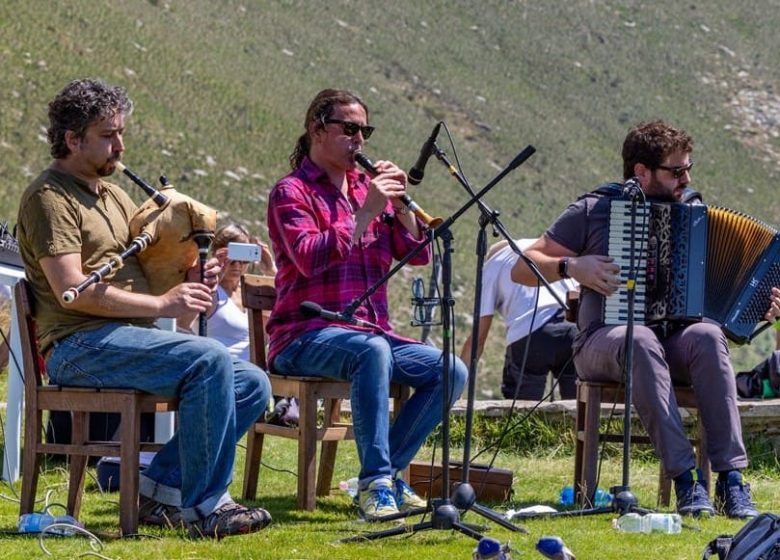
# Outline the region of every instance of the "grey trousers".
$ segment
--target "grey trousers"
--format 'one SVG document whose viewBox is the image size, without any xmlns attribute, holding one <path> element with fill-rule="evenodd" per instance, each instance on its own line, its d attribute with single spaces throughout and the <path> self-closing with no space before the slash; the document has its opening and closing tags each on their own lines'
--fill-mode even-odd
<svg viewBox="0 0 780 560">
<path fill-rule="evenodd" d="M 726 339 L 718 326 L 706 323 L 694 323 L 660 341 L 653 330 L 641 325 L 634 326 L 632 394 L 633 403 L 669 476 L 674 477 L 695 466 L 695 456 L 684 430 L 673 390 L 673 384 L 691 384 L 695 394 L 700 418 L 706 430 L 709 457 L 713 471 L 720 472 L 747 467 L 748 461 L 743 441 L 740 418 L 738 410 L 735 377 L 731 364 Z M 626 326 L 604 326 L 590 335 L 575 355 L 576 370 L 583 380 L 621 382 Z"/>
</svg>

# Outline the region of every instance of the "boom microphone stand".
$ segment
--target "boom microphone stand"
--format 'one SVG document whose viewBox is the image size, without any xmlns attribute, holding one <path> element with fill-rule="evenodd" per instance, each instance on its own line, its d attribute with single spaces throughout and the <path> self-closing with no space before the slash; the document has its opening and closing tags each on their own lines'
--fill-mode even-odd
<svg viewBox="0 0 780 560">
<path fill-rule="evenodd" d="M 631 201 L 630 264 L 627 285 L 627 318 L 624 353 L 624 376 L 625 382 L 623 443 L 622 485 L 610 487 L 610 493 L 614 496 L 611 509 L 621 514 L 631 511 L 645 513 L 649 512 L 639 507 L 637 499 L 630 489 L 629 475 L 630 471 L 631 422 L 633 363 L 633 345 L 635 294 L 638 265 L 636 265 L 636 219 L 638 200 L 643 194 L 637 181 L 632 179 L 626 182 L 625 195 L 629 196 Z"/>
<path fill-rule="evenodd" d="M 479 333 L 479 317 L 481 304 L 482 279 L 484 259 L 487 250 L 486 229 L 489 223 L 493 228 L 501 233 L 516 254 L 523 259 L 533 273 L 565 310 L 567 307 L 560 297 L 551 287 L 548 281 L 543 277 L 536 264 L 521 251 L 498 217 L 499 213 L 490 209 L 481 199 L 476 199 L 481 212 L 479 220 L 480 228 L 477 241 L 477 267 L 475 277 L 475 297 L 471 339 L 472 343 L 470 352 L 464 443 L 461 481 L 454 490 L 451 498 L 454 505 L 464 511 L 470 510 L 510 530 L 526 533 L 524 529 L 513 524 L 502 515 L 487 507 L 477 503 L 475 491 L 469 481 L 471 454 L 471 437 L 473 429 L 473 421 L 476 386 L 477 356 Z M 473 190 L 466 179 L 448 159 L 445 153 L 434 144 L 433 153 L 470 195 L 474 196 Z"/>
<path fill-rule="evenodd" d="M 442 403 L 442 499 L 432 500 L 433 510 L 431 520 L 343 539 L 339 542 L 359 542 L 367 540 L 374 540 L 402 534 L 434 529 L 439 530 L 456 530 L 478 541 L 482 536 L 478 531 L 461 522 L 458 510 L 447 495 L 449 488 L 449 460 L 450 444 L 449 421 L 449 401 L 447 397 L 451 391 L 451 359 L 454 354 L 451 339 L 451 319 L 454 302 L 451 289 L 452 253 L 452 235 L 449 228 L 458 218 L 511 171 L 518 167 L 535 152 L 535 148 L 529 145 L 501 172 L 462 207 L 430 233 L 424 242 L 419 245 L 402 259 L 362 295 L 351 303 L 341 315 L 348 321 L 357 308 L 391 277 L 397 273 L 402 267 L 436 239 L 441 238 L 444 244 L 442 263 L 442 306 L 443 352 L 442 357 L 444 396 Z"/>
</svg>

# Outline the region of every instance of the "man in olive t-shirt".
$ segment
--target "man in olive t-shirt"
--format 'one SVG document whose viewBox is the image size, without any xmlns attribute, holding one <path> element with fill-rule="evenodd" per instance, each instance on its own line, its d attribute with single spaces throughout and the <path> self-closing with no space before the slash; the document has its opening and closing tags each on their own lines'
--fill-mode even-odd
<svg viewBox="0 0 780 560">
<path fill-rule="evenodd" d="M 53 160 L 49 168 L 33 181 L 21 198 L 18 220 L 18 241 L 33 294 L 36 320 L 51 382 L 66 386 L 128 388 L 179 398 L 179 429 L 141 476 L 139 522 L 160 525 L 185 525 L 192 536 L 220 537 L 257 531 L 270 523 L 270 515 L 262 508 L 247 508 L 234 502 L 227 489 L 232 479 L 236 442 L 266 409 L 271 389 L 265 373 L 251 363 L 231 358 L 225 347 L 213 340 L 153 328 L 152 323 L 158 317 L 193 316 L 208 309 L 220 269 L 215 259 L 206 264 L 205 283 L 186 281 L 157 296 L 151 295 L 136 258 L 130 258 L 106 280 L 85 288 L 75 300 L 65 304 L 62 293 L 86 280 L 90 272 L 120 253 L 131 243 L 128 222 L 136 207 L 122 190 L 103 179 L 113 173 L 124 149 L 123 137 L 125 120 L 133 108 L 123 89 L 95 80 L 75 80 L 63 89 L 49 105 L 49 138 Z"/>
</svg>

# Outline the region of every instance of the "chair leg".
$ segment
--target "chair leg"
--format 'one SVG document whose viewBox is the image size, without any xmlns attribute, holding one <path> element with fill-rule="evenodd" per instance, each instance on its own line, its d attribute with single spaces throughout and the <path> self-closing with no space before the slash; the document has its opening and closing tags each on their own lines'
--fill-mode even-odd
<svg viewBox="0 0 780 560">
<path fill-rule="evenodd" d="M 575 429 L 574 433 L 575 439 L 575 448 L 574 477 L 573 486 L 575 503 L 582 503 L 582 497 L 585 490 L 583 487 L 583 448 L 585 408 L 584 398 L 584 394 L 587 389 L 583 388 L 578 382 L 576 392 Z"/>
<path fill-rule="evenodd" d="M 671 482 L 662 464 L 659 468 L 659 487 L 657 504 L 659 508 L 665 508 L 670 505 L 671 497 Z"/>
<path fill-rule="evenodd" d="M 316 421 L 316 411 L 317 399 L 310 387 L 306 386 L 301 392 L 299 399 L 299 426 L 298 449 L 298 507 L 311 512 L 315 509 L 316 499 L 315 495 L 316 457 L 317 432 Z"/>
<path fill-rule="evenodd" d="M 246 500 L 255 500 L 257 495 L 257 490 L 262 456 L 262 452 L 264 440 L 264 434 L 256 432 L 254 424 L 247 433 L 247 445 L 242 497 Z"/>
<path fill-rule="evenodd" d="M 37 446 L 41 443 L 42 423 L 42 411 L 37 410 L 32 414 L 27 414 L 25 425 L 25 434 L 23 454 L 23 470 L 20 505 L 20 515 L 26 513 L 30 513 L 34 511 L 38 480 L 40 472 L 40 455 L 37 451 Z"/>
<path fill-rule="evenodd" d="M 319 465 L 319 473 L 317 479 L 316 496 L 328 496 L 330 493 L 338 445 L 338 440 L 332 441 L 322 441 Z M 336 424 L 340 421 L 341 405 L 341 399 L 325 399 L 325 414 L 324 416 L 326 428 Z"/>
<path fill-rule="evenodd" d="M 129 535 L 137 533 L 138 521 L 139 461 L 140 443 L 140 410 L 137 399 L 133 396 L 127 396 L 127 401 L 121 416 L 120 433 L 120 527 L 122 535 Z"/>
<path fill-rule="evenodd" d="M 580 485 L 580 500 L 582 505 L 591 505 L 595 496 L 598 464 L 598 453 L 600 429 L 601 389 L 597 388 L 586 388 L 584 398 L 584 427 Z"/>
<path fill-rule="evenodd" d="M 411 388 L 408 386 L 401 386 L 399 396 L 393 399 L 393 413 L 392 415 L 394 421 L 408 401 L 411 395 Z M 410 467 L 408 466 L 401 471 L 395 473 L 396 478 L 400 478 L 407 482 L 410 482 Z"/>
<path fill-rule="evenodd" d="M 78 519 L 84 486 L 86 469 L 88 458 L 86 455 L 70 455 L 70 477 L 68 495 L 67 510 L 69 514 Z M 85 412 L 72 412 L 72 433 L 71 442 L 76 445 L 84 445 L 88 440 L 89 418 L 89 414 Z"/>
</svg>

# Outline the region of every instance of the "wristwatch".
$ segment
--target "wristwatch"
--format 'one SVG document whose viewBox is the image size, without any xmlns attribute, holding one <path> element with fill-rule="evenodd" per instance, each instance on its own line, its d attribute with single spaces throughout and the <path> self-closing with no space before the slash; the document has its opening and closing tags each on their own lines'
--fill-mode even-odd
<svg viewBox="0 0 780 560">
<path fill-rule="evenodd" d="M 561 257 L 558 262 L 558 270 L 559 276 L 563 279 L 569 278 L 568 269 L 570 257 Z"/>
</svg>

